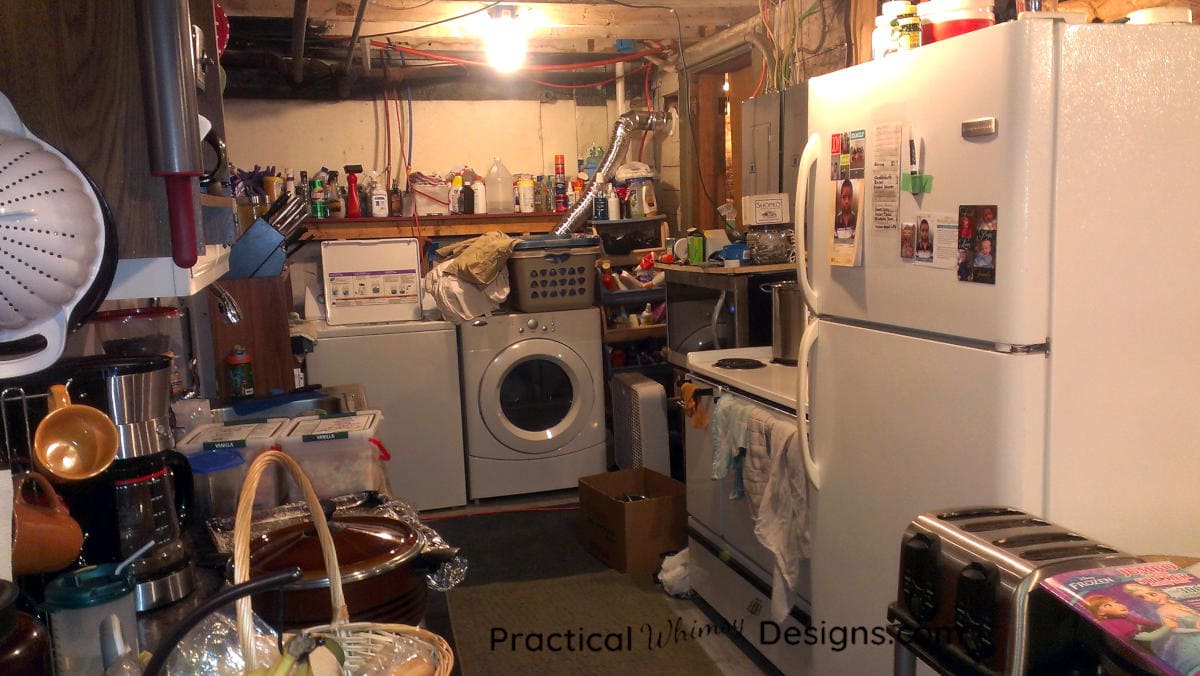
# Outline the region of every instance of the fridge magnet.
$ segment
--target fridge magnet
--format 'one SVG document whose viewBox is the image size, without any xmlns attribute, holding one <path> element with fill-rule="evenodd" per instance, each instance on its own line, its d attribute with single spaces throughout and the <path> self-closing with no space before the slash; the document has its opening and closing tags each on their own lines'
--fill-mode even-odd
<svg viewBox="0 0 1200 676">
<path fill-rule="evenodd" d="M 863 179 L 865 171 L 865 152 L 866 134 L 865 130 L 858 130 L 849 132 L 849 179 Z"/>
<path fill-rule="evenodd" d="M 860 260 L 859 247 L 861 238 L 859 233 L 860 223 L 860 200 L 862 181 L 855 181 L 848 178 L 834 185 L 835 196 L 834 203 L 835 210 L 832 229 L 831 264 L 837 266 L 851 266 L 858 265 Z"/>
<path fill-rule="evenodd" d="M 962 281 L 969 281 L 979 283 L 995 284 L 995 268 L 996 264 L 998 227 L 997 218 L 998 211 L 996 205 L 963 205 L 959 207 L 958 226 L 958 278 Z"/>
<path fill-rule="evenodd" d="M 928 217 L 921 217 L 918 222 L 916 234 L 916 250 L 915 261 L 922 263 L 933 263 L 933 233 Z"/>
<path fill-rule="evenodd" d="M 912 260 L 915 256 L 915 223 L 906 222 L 902 224 L 901 228 L 900 247 L 900 258 L 907 260 Z"/>
</svg>

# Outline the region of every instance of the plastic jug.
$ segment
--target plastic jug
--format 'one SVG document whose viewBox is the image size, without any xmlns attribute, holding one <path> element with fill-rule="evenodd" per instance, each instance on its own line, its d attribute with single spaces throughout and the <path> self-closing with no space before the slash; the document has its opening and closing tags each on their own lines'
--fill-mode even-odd
<svg viewBox="0 0 1200 676">
<path fill-rule="evenodd" d="M 117 616 L 134 653 L 138 652 L 136 632 L 129 633 L 137 624 L 133 579 L 128 568 L 121 572 L 117 572 L 118 563 L 112 563 L 75 570 L 61 575 L 50 582 L 45 589 L 45 608 L 49 616 L 56 674 L 68 676 L 101 674 L 104 670 L 100 633 L 100 623 L 112 613 Z"/>
<path fill-rule="evenodd" d="M 513 196 L 513 176 L 497 156 L 486 175 L 485 186 L 485 192 L 487 208 L 487 213 L 511 213 L 515 211 Z"/>
</svg>

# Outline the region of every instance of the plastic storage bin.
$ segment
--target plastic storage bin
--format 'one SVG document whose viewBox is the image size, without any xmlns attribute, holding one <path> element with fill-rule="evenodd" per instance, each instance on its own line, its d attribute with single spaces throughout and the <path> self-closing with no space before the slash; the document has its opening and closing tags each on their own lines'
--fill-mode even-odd
<svg viewBox="0 0 1200 676">
<path fill-rule="evenodd" d="M 199 520 L 203 522 L 214 516 L 226 516 L 235 514 L 242 481 L 246 473 L 247 465 L 240 453 L 232 449 L 215 449 L 197 453 L 187 457 L 193 474 L 194 494 L 194 509 Z"/>
<path fill-rule="evenodd" d="M 187 434 L 177 445 L 177 450 L 187 456 L 191 462 L 194 455 L 215 450 L 232 450 L 239 454 L 248 466 L 258 455 L 275 445 L 288 419 L 284 418 L 265 419 L 208 424 L 199 426 Z M 253 506 L 258 509 L 276 507 L 284 495 L 280 489 L 279 476 L 275 473 L 262 476 Z"/>
<path fill-rule="evenodd" d="M 508 263 L 511 289 L 510 298 L 518 311 L 527 312 L 579 309 L 595 305 L 595 263 L 600 254 L 600 239 L 594 236 L 562 238 L 551 235 L 526 236 L 516 245 Z"/>
<path fill-rule="evenodd" d="M 391 495 L 382 461 L 389 458 L 375 438 L 377 429 L 384 417 L 379 410 L 364 410 L 358 412 L 294 418 L 287 425 L 279 439 L 280 448 L 298 462 L 309 477 L 319 498 L 324 499 L 365 491 L 377 491 Z M 303 500 L 297 485 L 289 479 L 287 494 L 291 500 Z M 417 466 L 412 471 L 421 471 Z"/>
<path fill-rule="evenodd" d="M 922 46 L 991 26 L 995 24 L 994 5 L 993 0 L 929 0 L 918 7 L 922 25 Z"/>
</svg>

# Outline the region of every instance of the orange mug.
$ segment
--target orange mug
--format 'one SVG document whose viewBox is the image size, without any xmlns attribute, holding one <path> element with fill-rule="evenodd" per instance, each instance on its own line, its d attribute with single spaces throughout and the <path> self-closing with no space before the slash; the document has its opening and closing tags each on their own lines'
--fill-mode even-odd
<svg viewBox="0 0 1200 676">
<path fill-rule="evenodd" d="M 12 564 L 14 575 L 25 575 L 58 571 L 70 565 L 78 556 L 82 548 L 83 536 L 81 529 L 46 477 L 36 472 L 14 475 L 13 537 Z"/>
<path fill-rule="evenodd" d="M 36 464 L 54 478 L 65 481 L 81 480 L 93 477 L 107 469 L 116 456 L 118 448 L 118 431 L 112 420 L 100 410 L 86 405 L 73 404 L 64 385 L 52 385 L 49 390 L 49 412 L 39 423 L 34 436 L 33 453 Z"/>
</svg>

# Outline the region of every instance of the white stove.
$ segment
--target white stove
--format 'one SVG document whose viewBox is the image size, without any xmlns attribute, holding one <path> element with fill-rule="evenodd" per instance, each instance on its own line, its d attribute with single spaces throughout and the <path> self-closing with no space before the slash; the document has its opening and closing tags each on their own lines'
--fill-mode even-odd
<svg viewBox="0 0 1200 676">
<path fill-rule="evenodd" d="M 765 346 L 693 352 L 687 353 L 687 367 L 689 371 L 705 379 L 711 380 L 786 408 L 795 412 L 797 397 L 797 367 L 772 362 L 772 347 Z M 758 368 L 725 368 L 715 365 L 721 360 L 737 360 L 748 359 L 760 361 L 765 365 Z"/>
</svg>

